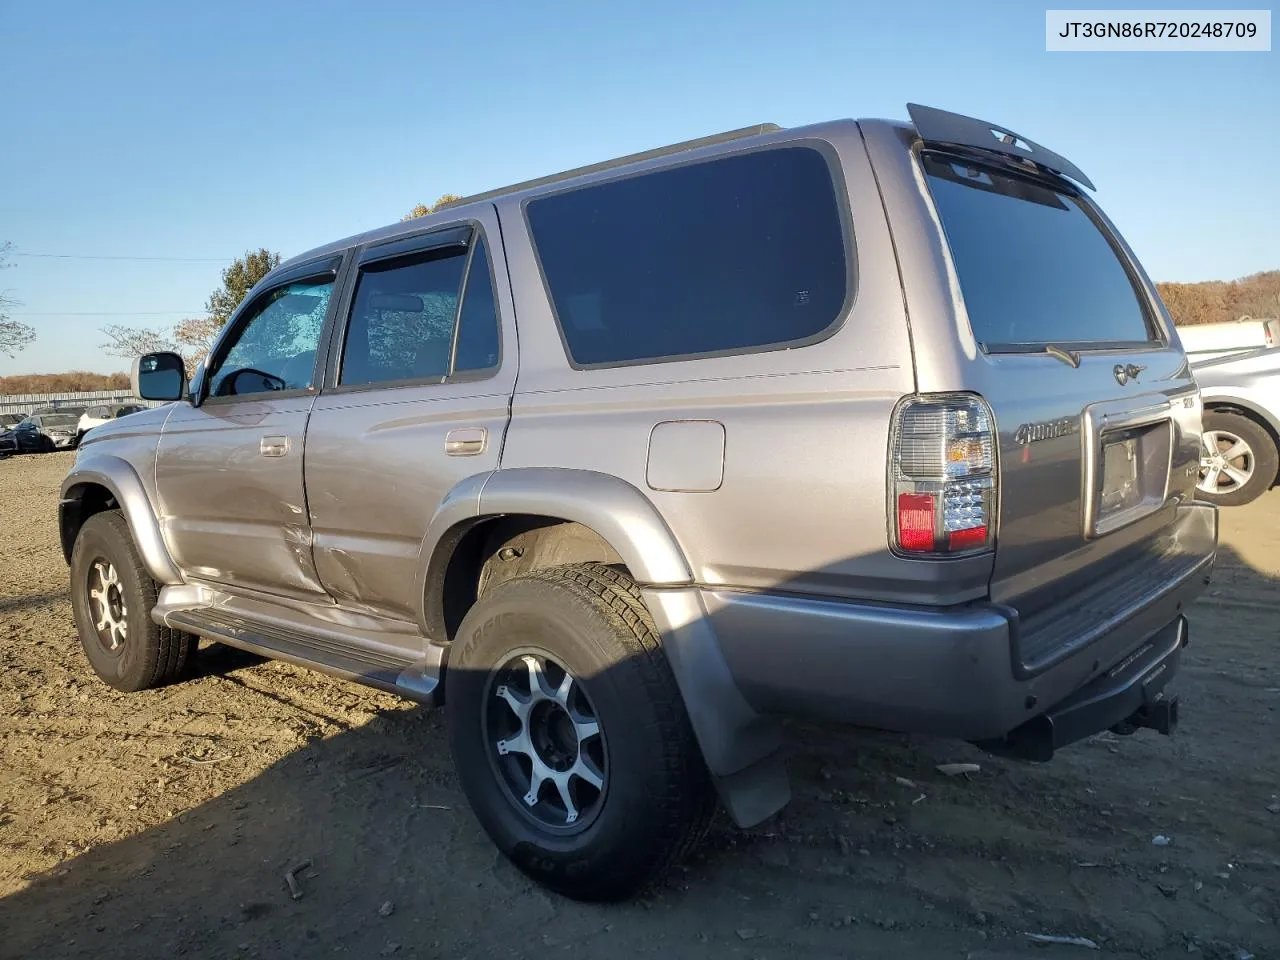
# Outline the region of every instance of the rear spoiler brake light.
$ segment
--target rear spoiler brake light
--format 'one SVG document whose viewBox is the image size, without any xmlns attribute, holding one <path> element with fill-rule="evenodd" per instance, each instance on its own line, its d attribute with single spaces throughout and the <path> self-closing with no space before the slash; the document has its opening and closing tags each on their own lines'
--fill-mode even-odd
<svg viewBox="0 0 1280 960">
<path fill-rule="evenodd" d="M 1062 156 L 1006 128 L 984 121 L 922 105 L 909 103 L 906 108 L 921 140 L 934 144 L 957 146 L 999 154 L 1034 164 L 1055 174 L 1073 179 L 1091 190 L 1096 189 L 1093 183 L 1078 167 Z"/>
</svg>

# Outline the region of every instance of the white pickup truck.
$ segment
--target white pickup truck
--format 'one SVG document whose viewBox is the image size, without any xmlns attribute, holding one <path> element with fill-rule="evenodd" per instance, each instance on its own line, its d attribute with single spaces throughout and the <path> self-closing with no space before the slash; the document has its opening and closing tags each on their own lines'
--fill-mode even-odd
<svg viewBox="0 0 1280 960">
<path fill-rule="evenodd" d="M 1184 349 L 1192 364 L 1236 352 L 1280 345 L 1280 318 L 1260 319 L 1245 317 L 1239 321 L 1181 326 L 1177 328 Z"/>
</svg>

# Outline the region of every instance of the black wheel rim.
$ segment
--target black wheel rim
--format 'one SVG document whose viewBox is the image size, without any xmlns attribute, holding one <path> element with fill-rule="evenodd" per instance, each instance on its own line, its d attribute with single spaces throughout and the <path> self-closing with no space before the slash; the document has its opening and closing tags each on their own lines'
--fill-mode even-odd
<svg viewBox="0 0 1280 960">
<path fill-rule="evenodd" d="M 545 651 L 525 650 L 516 652 L 488 676 L 481 707 L 483 737 L 495 776 L 505 795 L 520 814 L 545 830 L 561 834 L 574 834 L 588 829 L 600 813 L 608 788 L 608 753 L 603 728 L 585 685 Z"/>
<path fill-rule="evenodd" d="M 93 628 L 102 649 L 110 655 L 120 656 L 128 637 L 128 609 L 124 594 L 124 586 L 120 578 L 118 569 L 112 561 L 105 557 L 97 557 L 87 567 L 85 592 Z"/>
</svg>

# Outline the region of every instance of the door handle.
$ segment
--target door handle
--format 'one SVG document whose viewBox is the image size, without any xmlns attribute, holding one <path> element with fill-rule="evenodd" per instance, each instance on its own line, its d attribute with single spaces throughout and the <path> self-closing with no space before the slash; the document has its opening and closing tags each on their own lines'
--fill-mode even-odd
<svg viewBox="0 0 1280 960">
<path fill-rule="evenodd" d="M 457 428 L 448 432 L 445 439 L 445 453 L 450 456 L 472 456 L 480 454 L 485 450 L 487 442 L 487 429 L 483 427 Z"/>
<path fill-rule="evenodd" d="M 289 446 L 289 441 L 287 436 L 264 436 L 260 442 L 260 452 L 263 457 L 282 457 L 287 454 Z"/>
</svg>

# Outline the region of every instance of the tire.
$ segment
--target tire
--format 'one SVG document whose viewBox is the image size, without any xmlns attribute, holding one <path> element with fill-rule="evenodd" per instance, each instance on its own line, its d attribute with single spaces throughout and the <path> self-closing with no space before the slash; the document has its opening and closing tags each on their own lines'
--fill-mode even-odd
<svg viewBox="0 0 1280 960">
<path fill-rule="evenodd" d="M 96 674 L 112 688 L 125 692 L 135 692 L 163 685 L 182 677 L 192 659 L 199 639 L 189 634 L 155 624 L 150 615 L 159 591 L 137 553 L 127 521 L 119 511 L 104 511 L 91 516 L 80 529 L 71 557 L 71 597 L 74 616 L 84 651 Z M 106 604 L 112 616 L 105 629 L 100 630 L 102 604 Z M 114 593 L 106 584 L 114 581 Z M 97 589 L 103 599 L 91 595 Z"/>
<path fill-rule="evenodd" d="M 672 672 L 661 649 L 654 624 L 633 581 L 623 573 L 596 563 L 552 568 L 507 580 L 486 591 L 466 616 L 455 639 L 446 674 L 446 704 L 453 757 L 461 784 L 482 826 L 503 854 L 528 876 L 556 892 L 580 901 L 624 900 L 657 880 L 704 836 L 715 809 L 715 794 Z M 537 702 L 522 721 L 502 692 L 521 698 L 534 684 L 523 657 L 541 658 L 548 688 L 556 690 L 564 674 L 552 671 L 558 665 L 573 676 L 567 715 L 576 729 L 582 718 L 598 723 L 599 735 L 581 737 L 566 755 L 591 764 L 602 779 L 601 790 L 569 771 L 578 821 L 570 825 L 558 783 L 544 783 L 535 806 L 517 794 L 528 778 L 532 752 L 499 753 L 498 741 L 537 740 Z"/>
<path fill-rule="evenodd" d="M 1209 410 L 1203 414 L 1204 436 L 1200 474 L 1196 494 L 1198 499 L 1224 506 L 1239 506 L 1255 500 L 1272 486 L 1280 469 L 1280 459 L 1275 440 L 1267 430 L 1255 421 L 1243 415 L 1225 411 Z M 1236 456 L 1226 457 L 1234 451 Z"/>
</svg>

